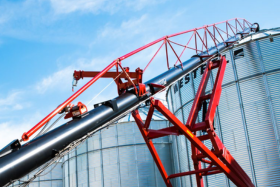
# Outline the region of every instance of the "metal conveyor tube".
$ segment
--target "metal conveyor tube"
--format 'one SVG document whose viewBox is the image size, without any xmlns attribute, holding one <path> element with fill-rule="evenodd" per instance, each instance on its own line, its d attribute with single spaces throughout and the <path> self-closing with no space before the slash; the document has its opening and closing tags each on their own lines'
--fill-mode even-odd
<svg viewBox="0 0 280 187">
<path fill-rule="evenodd" d="M 18 150 L 0 158 L 0 186 L 3 186 L 13 180 L 21 178 L 30 172 L 53 158 L 57 152 L 63 149 L 69 144 L 101 126 L 105 123 L 133 107 L 141 102 L 141 98 L 139 98 L 135 95 L 131 93 L 127 93 L 115 98 L 117 102 L 118 111 L 114 111 L 111 107 L 103 105 L 96 108 L 88 112 L 86 116 L 80 119 L 75 119 L 25 144 Z M 201 61 L 199 57 L 193 57 L 183 63 L 183 70 L 180 65 L 179 65 L 167 71 L 145 83 L 146 85 L 147 91 L 151 91 L 148 85 L 150 83 L 160 84 L 164 83 L 165 86 L 168 86 L 181 77 L 201 65 Z M 214 47 L 209 50 L 209 54 L 205 53 L 203 55 L 214 55 L 226 48 L 223 42 L 216 47 Z M 235 37 L 228 40 L 230 41 L 236 41 L 240 39 L 239 34 Z M 244 33 L 249 33 L 249 29 L 244 31 Z M 204 62 L 208 58 L 203 58 Z"/>
</svg>

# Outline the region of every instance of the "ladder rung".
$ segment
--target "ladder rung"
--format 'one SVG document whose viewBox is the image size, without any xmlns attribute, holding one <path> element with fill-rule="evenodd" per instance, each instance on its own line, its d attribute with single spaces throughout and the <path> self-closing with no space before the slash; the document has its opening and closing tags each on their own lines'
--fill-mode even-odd
<svg viewBox="0 0 280 187">
<path fill-rule="evenodd" d="M 206 176 L 215 174 L 222 173 L 222 171 L 218 170 L 215 171 L 204 173 L 203 172 L 202 176 Z"/>
<path fill-rule="evenodd" d="M 197 137 L 200 141 L 202 141 L 210 139 L 209 135 L 207 134 L 208 135 L 204 135 Z"/>
<path fill-rule="evenodd" d="M 197 160 L 201 160 L 202 158 L 206 158 L 208 156 L 203 155 L 205 154 L 200 153 L 196 155 Z"/>
<path fill-rule="evenodd" d="M 190 175 L 198 173 L 208 172 L 211 171 L 215 171 L 219 169 L 218 167 L 210 167 L 212 168 L 208 168 L 197 170 L 185 172 L 180 173 L 172 174 L 168 177 L 169 179 L 183 176 Z"/>
<path fill-rule="evenodd" d="M 201 122 L 199 123 L 193 124 L 195 125 L 191 128 L 191 132 L 192 130 L 193 132 L 207 129 L 206 123 L 205 122 Z"/>
<path fill-rule="evenodd" d="M 212 94 L 208 94 L 200 97 L 200 101 L 202 101 L 207 100 L 211 98 Z"/>
<path fill-rule="evenodd" d="M 213 62 L 212 67 L 211 65 L 211 70 L 218 68 L 220 64 L 219 62 Z"/>
<path fill-rule="evenodd" d="M 202 162 L 213 165 L 212 161 L 204 159 L 201 159 L 201 163 Z"/>
</svg>

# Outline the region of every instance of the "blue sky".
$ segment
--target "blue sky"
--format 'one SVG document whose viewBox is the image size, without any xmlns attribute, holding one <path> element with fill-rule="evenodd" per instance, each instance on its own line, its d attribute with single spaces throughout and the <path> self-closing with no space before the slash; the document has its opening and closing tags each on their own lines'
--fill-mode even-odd
<svg viewBox="0 0 280 187">
<path fill-rule="evenodd" d="M 101 70 L 116 58 L 160 37 L 177 32 L 237 17 L 245 18 L 251 22 L 258 22 L 261 28 L 280 27 L 279 0 L 263 1 L 258 0 L 252 1 L 237 0 L 233 1 L 225 0 L 172 0 L 110 0 L 17 0 L 11 1 L 0 0 L 0 63 L 1 67 L 0 80 L 0 148 L 13 139 L 20 138 L 22 133 L 28 130 L 72 94 L 71 87 L 73 70 Z M 80 101 L 87 103 L 111 80 L 103 80 L 98 82 L 87 91 L 75 102 Z M 139 66 L 143 68 L 147 64 L 147 59 L 152 53 L 144 52 L 125 62 L 134 69 Z M 160 57 L 153 66 L 147 70 L 144 76 L 146 81 L 159 73 L 166 70 L 166 64 L 160 64 Z M 108 99 L 117 95 L 116 88 L 111 86 L 97 98 L 94 103 Z M 79 81 L 79 86 L 83 85 L 87 80 Z"/>
</svg>

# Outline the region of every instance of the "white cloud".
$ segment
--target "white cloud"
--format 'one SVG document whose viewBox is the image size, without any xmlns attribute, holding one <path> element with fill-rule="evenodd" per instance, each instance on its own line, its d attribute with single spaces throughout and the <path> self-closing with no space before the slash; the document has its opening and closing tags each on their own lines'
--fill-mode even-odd
<svg viewBox="0 0 280 187">
<path fill-rule="evenodd" d="M 127 0 L 50 0 L 51 4 L 53 8 L 57 14 L 65 14 L 78 11 L 85 12 L 89 12 L 96 13 L 105 12 L 114 13 L 121 9 L 128 8 L 132 10 L 139 10 L 143 9 L 147 5 L 151 6 L 151 5 L 159 3 L 158 1 L 152 0 L 139 0 L 135 1 Z"/>
<path fill-rule="evenodd" d="M 97 0 L 93 1 L 85 0 L 50 0 L 52 6 L 56 13 L 60 14 L 64 14 L 77 11 L 84 11 L 95 12 L 102 8 L 102 6 L 104 2 L 104 0 Z"/>
<path fill-rule="evenodd" d="M 0 11 L 1 11 L 0 18 L 0 25 L 1 23 L 5 23 L 8 21 L 12 20 L 16 20 L 23 17 L 27 17 L 30 19 L 38 19 L 38 13 L 43 13 L 41 12 L 45 9 L 44 8 L 39 0 L 30 0 L 26 1 L 18 1 L 20 2 L 5 1 L 1 2 Z"/>
<path fill-rule="evenodd" d="M 17 138 L 20 138 L 22 134 L 26 129 L 27 128 L 22 125 L 17 125 L 16 127 L 16 131 L 13 127 L 13 123 L 9 121 L 9 122 L 0 123 L 1 130 L 1 134 L 5 135 L 5 139 L 4 137 L 1 138 L 0 145 L 0 149 L 1 149 L 13 140 Z"/>
<path fill-rule="evenodd" d="M 139 47 L 152 41 L 159 38 L 169 34 L 178 32 L 188 29 L 187 24 L 181 24 L 187 21 L 185 16 L 184 18 L 185 10 L 181 10 L 174 13 L 164 13 L 157 16 L 153 16 L 149 14 L 144 14 L 138 17 L 133 16 L 130 18 L 125 20 L 120 24 L 109 23 L 99 30 L 100 35 L 97 38 L 99 42 L 103 42 L 108 40 L 111 42 L 113 41 L 119 45 L 123 45 L 122 44 L 131 46 L 133 44 Z"/>
<path fill-rule="evenodd" d="M 113 58 L 109 56 L 102 58 L 94 58 L 90 60 L 82 58 L 78 59 L 71 64 L 60 70 L 59 70 L 48 76 L 36 83 L 35 88 L 38 93 L 43 94 L 48 91 L 54 91 L 52 90 L 60 91 L 69 90 L 71 89 L 71 85 L 72 83 L 74 70 L 95 71 L 101 70 L 111 63 Z"/>
<path fill-rule="evenodd" d="M 0 24 L 2 24 L 6 22 L 7 20 L 8 22 L 8 17 L 7 19 L 6 15 L 1 15 L 0 18 Z"/>
<path fill-rule="evenodd" d="M 70 66 L 69 66 L 64 69 L 58 71 L 49 76 L 44 78 L 39 82 L 36 84 L 35 89 L 41 94 L 45 93 L 47 90 L 54 89 L 59 89 L 59 90 L 68 88 L 72 85 L 69 85 L 69 81 L 70 83 L 72 78 L 73 72 L 73 68 Z"/>
<path fill-rule="evenodd" d="M 7 94 L 9 95 L 5 98 L 0 98 L 0 107 L 1 105 L 0 111 L 3 110 L 7 110 L 11 111 L 12 110 L 20 110 L 24 108 L 22 101 L 21 103 L 22 95 L 25 93 L 21 91 L 14 91 L 14 92 Z"/>
<path fill-rule="evenodd" d="M 151 18 L 149 15 L 145 14 L 137 18 L 133 17 L 124 21 L 119 25 L 114 26 L 110 24 L 105 25 L 100 31 L 93 44 L 97 46 L 101 43 L 109 42 L 111 46 L 116 47 L 114 51 L 110 52 L 104 57 L 96 57 L 92 59 L 88 59 L 82 58 L 75 60 L 69 65 L 46 77 L 37 83 L 35 87 L 38 92 L 42 94 L 49 90 L 70 90 L 74 70 L 96 71 L 101 70 L 119 56 L 113 56 L 117 53 L 122 55 L 133 50 L 135 46 L 139 47 L 160 37 L 173 32 L 173 30 L 180 31 L 177 22 L 182 22 L 182 12 L 178 12 L 171 16 L 169 14 Z M 132 57 L 122 65 L 126 66 L 135 66 L 144 68 L 155 52 L 158 48 L 152 48 L 142 52 L 138 55 Z M 161 66 L 160 70 L 165 70 L 168 68 Z M 58 61 L 69 61 L 69 59 L 61 59 Z M 174 25 L 171 27 L 166 27 L 166 25 Z M 57 1 L 59 2 L 66 3 L 63 1 Z M 115 44 L 111 44 L 113 40 Z M 142 62 L 140 64 L 135 62 Z M 161 57 L 161 54 L 157 55 Z"/>
<path fill-rule="evenodd" d="M 126 21 L 123 21 L 120 26 L 114 27 L 107 25 L 103 28 L 102 27 L 102 31 L 99 37 L 106 38 L 108 39 L 108 37 L 111 38 L 117 38 L 122 39 L 124 36 L 127 37 L 133 38 L 136 34 L 143 33 L 141 34 L 145 33 L 142 31 L 146 30 L 146 26 L 145 25 L 148 21 L 148 17 L 147 15 L 143 15 L 139 18 L 132 18 Z"/>
<path fill-rule="evenodd" d="M 0 123 L 1 130 L 1 134 L 6 135 L 0 137 L 0 149 L 2 148 L 13 140 L 16 139 L 21 139 L 22 134 L 27 131 L 43 118 L 42 114 L 36 112 L 31 116 L 27 117 L 22 117 L 21 121 L 20 122 L 12 120 Z"/>
<path fill-rule="evenodd" d="M 186 22 L 186 18 L 183 16 L 186 10 L 177 11 L 175 14 L 166 13 L 158 16 L 152 16 L 148 14 L 143 15 L 138 17 L 134 17 L 125 20 L 119 25 L 108 24 L 101 29 L 99 33 L 98 39 L 91 45 L 98 45 L 98 43 L 103 42 L 106 44 L 110 44 L 113 42 L 118 44 L 117 49 L 122 49 L 125 53 L 122 52 L 120 56 L 121 56 L 146 44 L 164 36 L 173 33 L 174 33 L 189 29 L 188 28 L 187 24 L 184 25 L 180 23 Z M 144 68 L 153 56 L 161 44 L 162 43 L 158 43 L 158 44 L 144 50 L 137 54 L 130 57 L 124 61 L 124 65 L 129 65 L 132 69 L 139 67 Z M 144 74 L 144 78 L 147 80 L 162 72 L 167 70 L 166 60 L 165 56 L 164 47 L 163 47 L 156 57 L 151 65 Z M 170 49 L 169 54 L 169 62 L 171 67 L 177 60 L 177 58 Z M 177 53 L 182 51 L 182 47 L 173 46 Z M 183 44 L 187 43 L 187 36 L 181 41 Z M 185 54 L 187 54 L 189 50 L 185 50 Z M 138 66 L 136 67 L 131 67 L 132 66 Z"/>
</svg>

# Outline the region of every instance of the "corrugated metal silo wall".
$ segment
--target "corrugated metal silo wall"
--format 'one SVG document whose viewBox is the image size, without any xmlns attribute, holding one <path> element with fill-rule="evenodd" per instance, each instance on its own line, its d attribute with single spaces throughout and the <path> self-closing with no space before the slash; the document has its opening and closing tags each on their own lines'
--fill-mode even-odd
<svg viewBox="0 0 280 187">
<path fill-rule="evenodd" d="M 84 143 L 64 158 L 63 168 L 64 174 L 64 187 L 136 187 L 161 187 L 165 186 L 160 174 L 145 143 L 135 122 L 129 122 L 117 123 L 119 124 L 111 126 L 107 129 L 104 129 L 96 133 Z M 165 167 L 166 167 L 168 174 L 172 174 L 171 150 L 170 141 L 168 137 L 162 137 L 153 141 Z M 167 127 L 168 125 L 167 121 L 151 121 L 151 129 L 157 129 Z"/>
<path fill-rule="evenodd" d="M 60 162 L 56 163 L 55 163 L 48 168 L 42 173 L 41 173 L 39 177 L 38 177 L 27 186 L 28 187 L 62 187 L 63 185 L 62 167 L 62 163 Z M 12 187 L 16 187 L 18 186 L 29 179 L 34 176 L 34 174 L 40 169 L 37 169 L 27 175 L 11 185 L 9 186 Z"/>
<path fill-rule="evenodd" d="M 243 168 L 250 177 L 256 186 L 279 186 L 280 182 L 279 132 L 280 114 L 280 36 L 273 36 L 273 40 L 268 37 L 245 43 L 235 47 L 224 53 L 228 61 L 225 76 L 223 82 L 223 88 L 220 102 L 215 120 L 216 131 L 233 156 Z M 199 68 L 186 76 L 175 84 L 168 90 L 167 99 L 169 107 L 182 122 L 186 123 L 191 106 L 203 72 L 203 68 Z M 193 166 L 191 156 L 190 144 L 184 137 L 172 137 L 173 141 L 172 147 L 174 155 L 174 165 L 176 172 L 181 172 L 193 170 Z M 209 186 L 217 187 L 234 186 L 223 174 L 218 174 L 209 176 L 204 178 L 205 183 Z M 187 176 L 176 179 L 179 186 L 185 187 L 196 186 L 195 176 Z M 207 88 L 208 92 L 211 90 L 218 70 L 214 70 Z M 199 121 L 201 120 L 201 114 L 199 114 Z M 205 143 L 210 146 L 209 142 Z M 242 48 L 244 54 L 242 56 Z"/>
</svg>

